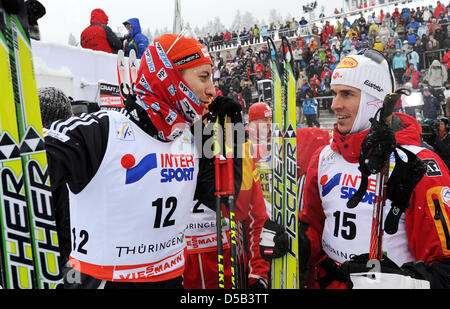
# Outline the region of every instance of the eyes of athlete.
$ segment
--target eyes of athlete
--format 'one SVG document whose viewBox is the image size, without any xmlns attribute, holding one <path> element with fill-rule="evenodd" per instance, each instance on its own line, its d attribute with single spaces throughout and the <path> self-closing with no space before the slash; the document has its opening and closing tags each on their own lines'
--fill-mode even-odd
<svg viewBox="0 0 450 309">
<path fill-rule="evenodd" d="M 343 89 L 345 90 L 339 90 L 336 92 L 335 90 L 331 90 L 332 96 L 335 97 L 339 94 L 340 95 L 344 97 L 354 96 L 357 95 L 354 91 L 347 89 Z"/>
</svg>

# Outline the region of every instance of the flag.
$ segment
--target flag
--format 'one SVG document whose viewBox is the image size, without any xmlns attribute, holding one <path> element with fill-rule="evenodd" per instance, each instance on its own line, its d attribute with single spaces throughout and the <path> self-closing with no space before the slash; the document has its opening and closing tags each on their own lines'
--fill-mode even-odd
<svg viewBox="0 0 450 309">
<path fill-rule="evenodd" d="M 174 20 L 173 23 L 173 33 L 178 34 L 180 33 L 182 29 L 181 20 L 181 11 L 180 0 L 175 0 Z"/>
</svg>

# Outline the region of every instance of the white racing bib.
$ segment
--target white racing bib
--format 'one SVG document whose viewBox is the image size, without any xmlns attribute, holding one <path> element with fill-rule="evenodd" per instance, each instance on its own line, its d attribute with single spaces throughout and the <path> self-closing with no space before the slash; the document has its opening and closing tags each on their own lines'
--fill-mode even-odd
<svg viewBox="0 0 450 309">
<path fill-rule="evenodd" d="M 215 251 L 217 250 L 217 235 L 216 212 L 199 202 L 195 200 L 194 205 L 191 209 L 191 213 L 185 233 L 188 253 L 191 254 L 201 253 Z M 222 240 L 224 248 L 229 248 L 230 244 L 229 218 L 224 218 L 226 225 L 222 227 Z"/>
<path fill-rule="evenodd" d="M 183 234 L 192 205 L 198 171 L 198 162 L 191 134 L 187 131 L 173 142 L 164 143 L 152 138 L 121 113 L 111 112 L 109 116 L 110 126 L 107 149 L 99 169 L 89 184 L 77 195 L 70 193 L 70 214 L 72 239 L 71 266 L 98 279 L 114 281 L 161 281 L 179 276 L 183 273 L 185 243 Z"/>
<path fill-rule="evenodd" d="M 322 237 L 322 247 L 329 257 L 339 263 L 346 261 L 357 255 L 369 253 L 373 210 L 375 197 L 376 175 L 370 175 L 368 189 L 362 200 L 355 208 L 351 209 L 346 206 L 347 202 L 355 193 L 359 187 L 361 180 L 361 175 L 357 163 L 353 164 L 348 162 L 339 154 L 331 150 L 331 146 L 326 146 L 320 154 L 318 170 L 318 187 L 326 219 Z M 382 242 L 383 250 L 391 260 L 400 265 L 414 260 L 408 246 L 405 222 L 405 213 L 400 219 L 397 233 L 390 235 L 384 232 Z M 412 146 L 402 146 L 416 154 L 423 148 Z M 383 219 L 384 221 L 391 207 L 391 202 L 387 199 Z M 395 160 L 392 153 L 390 171 L 391 173 L 395 164 Z M 399 153 L 403 160 L 407 160 L 405 155 L 399 149 Z"/>
</svg>

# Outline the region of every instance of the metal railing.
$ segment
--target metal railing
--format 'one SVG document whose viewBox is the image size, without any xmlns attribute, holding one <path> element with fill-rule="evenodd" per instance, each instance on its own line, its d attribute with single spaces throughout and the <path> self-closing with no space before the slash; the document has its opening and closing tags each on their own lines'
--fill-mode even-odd
<svg viewBox="0 0 450 309">
<path fill-rule="evenodd" d="M 280 40 L 284 36 L 288 38 L 296 38 L 300 35 L 306 35 L 307 31 L 301 27 L 297 28 L 299 29 L 275 30 L 271 30 L 267 32 L 267 35 L 260 35 L 258 36 L 245 38 L 240 35 L 232 38 L 228 40 L 213 40 L 208 42 L 204 42 L 210 51 L 222 51 L 228 49 L 236 48 L 239 46 L 243 47 L 244 46 L 260 44 L 267 42 L 267 37 L 271 37 L 272 40 L 276 41 Z"/>
<path fill-rule="evenodd" d="M 428 69 L 431 64 L 433 60 L 437 59 L 438 60 L 442 63 L 443 56 L 445 55 L 446 51 L 446 49 L 438 49 L 436 50 L 424 51 L 422 55 L 423 70 L 424 69 Z"/>
</svg>

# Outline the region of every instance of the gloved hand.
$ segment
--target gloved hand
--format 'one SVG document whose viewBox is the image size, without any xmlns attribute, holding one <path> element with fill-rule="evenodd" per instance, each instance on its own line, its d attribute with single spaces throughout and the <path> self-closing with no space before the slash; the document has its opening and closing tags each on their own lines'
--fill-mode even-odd
<svg viewBox="0 0 450 309">
<path fill-rule="evenodd" d="M 386 256 L 384 256 L 382 261 L 376 260 L 369 260 L 369 254 L 364 254 L 355 257 L 341 265 L 340 269 L 343 274 L 349 275 L 351 283 L 349 288 L 358 289 L 430 289 L 430 282 L 417 273 L 402 269 Z"/>
<path fill-rule="evenodd" d="M 400 146 L 398 148 L 406 154 L 407 158 L 406 162 L 403 161 L 397 151 L 394 152 L 396 164 L 387 183 L 386 197 L 392 202 L 390 211 L 386 217 L 384 231 L 388 234 L 395 234 L 397 231 L 400 218 L 403 213 L 409 206 L 409 201 L 414 190 L 418 182 L 422 179 L 426 172 L 427 168 L 426 164 L 413 153 Z"/>
<path fill-rule="evenodd" d="M 371 121 L 372 125 L 370 130 L 363 142 L 361 146 L 361 154 L 359 157 L 360 169 L 363 174 L 375 174 L 381 171 L 386 162 L 389 158 L 391 153 L 395 150 L 396 144 L 396 139 L 394 131 L 388 126 L 379 122 L 372 118 Z"/>
<path fill-rule="evenodd" d="M 262 230 L 260 240 L 260 252 L 263 259 L 269 262 L 274 258 L 278 258 L 281 257 L 287 253 L 289 248 L 289 239 L 284 227 L 280 225 L 269 219 L 264 223 Z"/>
<path fill-rule="evenodd" d="M 236 124 L 237 123 L 242 123 L 242 117 L 241 113 L 242 109 L 242 105 L 231 98 L 222 96 L 217 96 L 208 107 L 209 111 L 213 114 L 219 116 L 219 123 L 223 126 L 225 116 L 230 117 L 232 123 Z"/>
<path fill-rule="evenodd" d="M 347 207 L 351 209 L 357 206 L 366 192 L 368 185 L 368 179 L 369 175 L 379 173 L 383 168 L 390 157 L 391 153 L 395 150 L 396 144 L 396 139 L 394 131 L 386 123 L 378 121 L 374 118 L 370 119 L 372 125 L 361 146 L 361 152 L 359 158 L 359 169 L 362 175 L 360 186 L 355 194 L 350 199 L 347 203 Z"/>
<path fill-rule="evenodd" d="M 137 97 L 134 91 L 127 93 L 123 93 L 124 97 L 124 107 L 139 126 L 141 129 L 149 135 L 155 137 L 153 138 L 158 139 L 158 132 L 152 123 L 146 111 L 142 106 L 143 104 L 141 100 Z"/>
</svg>

